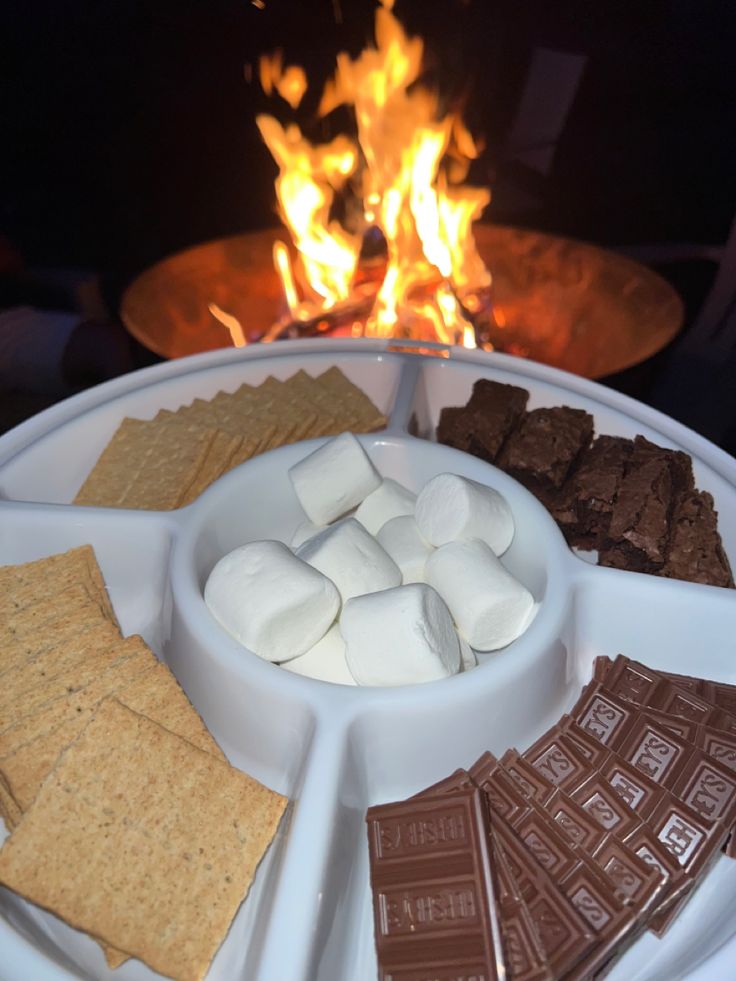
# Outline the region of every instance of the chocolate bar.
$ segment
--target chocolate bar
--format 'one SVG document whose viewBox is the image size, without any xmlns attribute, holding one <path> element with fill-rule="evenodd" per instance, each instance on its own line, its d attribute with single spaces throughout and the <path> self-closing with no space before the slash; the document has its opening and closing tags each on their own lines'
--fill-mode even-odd
<svg viewBox="0 0 736 981">
<path fill-rule="evenodd" d="M 594 949 L 596 942 L 593 933 L 586 922 L 559 891 L 551 878 L 531 856 L 509 826 L 502 821 L 493 822 L 493 834 L 517 883 L 531 916 L 546 957 L 555 977 L 562 977 Z"/>
<path fill-rule="evenodd" d="M 492 857 L 497 873 L 499 911 L 508 978 L 514 981 L 553 981 L 554 977 L 528 907 L 500 847 L 491 833 Z"/>
<path fill-rule="evenodd" d="M 736 731 L 736 718 L 723 709 L 692 690 L 674 684 L 662 674 L 620 654 L 612 664 L 602 679 L 609 690 L 620 698 L 638 705 L 654 708 L 726 730 Z"/>
<path fill-rule="evenodd" d="M 490 754 L 486 754 L 483 786 L 495 811 L 507 819 L 517 833 L 528 830 L 522 835 L 531 852 L 536 848 L 549 851 L 545 860 L 547 870 L 556 878 L 562 867 L 555 869 L 558 862 L 570 864 L 570 855 L 559 855 L 560 847 L 556 836 L 561 831 L 577 854 L 589 855 L 606 875 L 608 867 L 602 863 L 607 860 L 606 846 L 617 851 L 622 870 L 628 867 L 630 888 L 624 891 L 628 899 L 635 896 L 642 914 L 659 905 L 670 894 L 664 888 L 678 867 L 669 860 L 665 851 L 652 842 L 654 851 L 653 860 L 637 854 L 620 838 L 616 845 L 612 845 L 613 838 L 601 824 L 601 817 L 594 808 L 593 816 L 558 788 L 546 796 L 543 809 L 529 798 L 524 799 L 521 787 L 518 783 L 506 784 L 503 794 L 499 795 L 499 787 L 506 775 L 503 767 L 494 761 L 493 767 L 489 765 Z M 539 827 L 533 828 L 534 820 L 541 819 L 553 829 L 546 837 Z M 628 833 L 633 829 L 631 821 L 620 824 L 619 832 Z M 616 891 L 619 887 L 618 879 L 614 878 L 610 884 Z M 593 773 L 587 772 L 583 785 Z M 677 874 L 677 882 L 683 876 Z"/>
<path fill-rule="evenodd" d="M 564 790 L 576 785 L 591 771 L 590 759 L 579 752 L 575 743 L 559 726 L 554 726 L 523 753 L 523 759 L 552 784 Z"/>
<path fill-rule="evenodd" d="M 417 979 L 465 976 L 504 981 L 505 971 L 490 855 L 488 812 L 481 791 L 461 789 L 410 801 L 370 807 L 367 816 L 375 933 L 380 975 L 386 981 L 413 981 Z"/>
<path fill-rule="evenodd" d="M 736 715 L 736 685 L 695 678 L 689 676 L 660 671 L 661 675 L 681 688 L 685 688 L 692 691 L 709 702 L 723 709 L 732 715 Z"/>
<path fill-rule="evenodd" d="M 530 912 L 500 848 L 491 832 L 491 856 L 496 872 L 498 914 L 508 977 L 517 981 L 552 981 L 553 976 L 540 941 Z M 467 771 L 459 769 L 451 775 L 426 789 L 412 799 L 448 793 L 474 786 L 473 778 Z M 498 763 L 489 752 L 479 762 L 481 768 L 490 773 Z M 479 772 L 478 763 L 473 770 Z"/>
<path fill-rule="evenodd" d="M 530 855 L 550 877 L 562 894 L 584 919 L 598 941 L 575 967 L 570 977 L 589 977 L 612 957 L 614 949 L 621 953 L 623 940 L 631 933 L 631 940 L 643 926 L 639 922 L 641 911 L 634 906 L 630 894 L 619 890 L 616 882 L 605 874 L 603 868 L 570 840 L 548 812 L 549 803 L 545 809 L 530 801 L 527 809 L 517 806 L 513 809 L 514 819 L 508 824 Z M 628 862 L 639 866 L 646 902 L 653 901 L 661 884 L 659 875 L 654 878 L 645 865 L 631 855 Z M 493 783 L 498 777 L 498 770 L 488 779 Z M 505 824 L 504 819 L 499 817 L 498 825 Z M 626 846 L 620 845 L 620 851 L 627 852 Z"/>
</svg>

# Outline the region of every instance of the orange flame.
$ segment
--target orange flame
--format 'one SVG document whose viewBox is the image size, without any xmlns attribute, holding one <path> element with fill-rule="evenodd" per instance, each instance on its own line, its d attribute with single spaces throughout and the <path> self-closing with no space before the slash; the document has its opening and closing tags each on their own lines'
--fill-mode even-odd
<svg viewBox="0 0 736 981">
<path fill-rule="evenodd" d="M 341 105 L 353 106 L 357 127 L 357 143 L 342 135 L 323 145 L 311 144 L 294 123 L 284 128 L 270 115 L 256 119 L 262 136 L 279 167 L 276 189 L 281 216 L 289 229 L 300 257 L 308 293 L 306 300 L 298 300 L 287 253 L 278 256 L 277 267 L 292 316 L 298 309 L 312 315 L 347 300 L 353 288 L 364 233 L 369 224 L 379 227 L 387 243 L 387 267 L 364 331 L 372 336 L 411 335 L 418 322 L 429 326 L 440 341 L 475 346 L 475 334 L 457 297 L 489 286 L 492 279 L 476 248 L 471 226 L 490 201 L 490 190 L 461 184 L 478 150 L 470 134 L 456 114 L 440 117 L 437 96 L 419 82 L 423 56 L 423 40 L 409 37 L 391 10 L 393 0 L 384 0 L 375 18 L 375 47 L 368 47 L 354 60 L 346 53 L 338 54 L 336 73 L 324 89 L 318 114 L 325 116 Z M 286 73 L 279 55 L 261 61 L 261 79 L 265 91 L 290 92 Z M 361 197 L 360 217 L 354 207 L 350 229 L 330 215 L 334 203 L 352 195 Z M 295 86 L 299 101 L 307 82 L 302 73 L 303 87 Z"/>
</svg>

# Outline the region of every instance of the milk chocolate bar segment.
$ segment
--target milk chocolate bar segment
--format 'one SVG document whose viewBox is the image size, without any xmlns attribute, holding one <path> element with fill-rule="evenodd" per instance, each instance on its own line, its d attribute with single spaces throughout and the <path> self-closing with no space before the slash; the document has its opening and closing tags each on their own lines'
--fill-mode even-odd
<svg viewBox="0 0 736 981">
<path fill-rule="evenodd" d="M 535 929 L 530 913 L 500 849 L 491 832 L 491 857 L 496 873 L 498 910 L 508 977 L 514 981 L 552 981 L 553 976 Z M 494 756 L 487 751 L 472 767 L 470 773 L 461 769 L 423 791 L 416 797 L 425 797 L 477 784 L 483 790 L 492 809 L 506 813 L 514 807 L 527 811 L 529 806 L 512 780 L 504 773 Z M 499 779 L 506 782 L 500 798 L 498 788 Z"/>
<path fill-rule="evenodd" d="M 565 735 L 577 751 L 579 755 L 585 758 L 591 767 L 597 768 L 600 763 L 607 755 L 607 750 L 605 746 L 578 725 L 576 721 L 569 715 L 563 715 L 558 725 L 559 731 Z"/>
<path fill-rule="evenodd" d="M 611 835 L 606 835 L 592 853 L 593 859 L 599 867 L 614 884 L 617 890 L 635 904 L 644 919 L 648 911 L 658 905 L 670 875 L 665 868 L 661 870 L 646 861 L 621 840 Z"/>
<path fill-rule="evenodd" d="M 662 674 L 632 659 L 619 654 L 603 678 L 606 687 L 620 698 L 637 705 L 651 707 L 698 722 L 736 731 L 736 718 L 691 689 L 674 684 Z"/>
<path fill-rule="evenodd" d="M 488 815 L 482 793 L 477 789 L 455 791 L 409 801 L 372 807 L 367 814 L 375 934 L 381 978 L 405 978 L 442 976 L 442 972 L 461 971 L 469 967 L 488 981 L 502 981 L 506 977 L 489 852 L 490 848 Z"/>
<path fill-rule="evenodd" d="M 521 842 L 503 821 L 492 823 L 493 833 L 519 887 L 533 920 L 535 928 L 555 977 L 562 977 L 593 949 L 595 942 L 593 934 L 585 921 L 560 892 L 541 866 L 533 860 Z"/>
<path fill-rule="evenodd" d="M 578 752 L 576 746 L 559 726 L 555 726 L 541 737 L 522 754 L 524 759 L 552 784 L 564 790 L 579 783 L 580 779 L 587 775 L 591 768 L 589 760 Z"/>
<path fill-rule="evenodd" d="M 584 731 L 604 745 L 609 747 L 615 744 L 640 713 L 636 707 L 620 699 L 599 682 L 589 682 L 583 690 L 578 700 L 569 714 Z"/>
</svg>

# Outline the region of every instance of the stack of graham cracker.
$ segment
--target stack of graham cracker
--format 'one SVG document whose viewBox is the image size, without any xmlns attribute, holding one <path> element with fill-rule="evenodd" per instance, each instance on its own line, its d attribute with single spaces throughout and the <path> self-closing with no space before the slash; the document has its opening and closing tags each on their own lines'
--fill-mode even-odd
<svg viewBox="0 0 736 981">
<path fill-rule="evenodd" d="M 364 392 L 354 385 L 336 366 L 313 378 L 302 370 L 283 382 L 269 376 L 260 386 L 243 385 L 234 393 L 219 392 L 209 401 L 198 399 L 174 412 L 162 409 L 153 420 L 124 419 L 77 494 L 74 504 L 166 510 L 188 505 L 218 477 L 261 452 L 304 439 L 337 434 L 344 431 L 368 432 L 385 427 L 386 420 Z"/>
<path fill-rule="evenodd" d="M 112 968 L 134 955 L 167 976 L 188 981 L 203 977 L 251 883 L 255 870 L 277 827 L 287 801 L 231 767 L 168 668 L 156 658 L 140 637 L 122 638 L 91 546 L 83 546 L 63 554 L 0 570 L 0 813 L 13 831 L 0 852 L 0 882 L 99 940 Z"/>
</svg>

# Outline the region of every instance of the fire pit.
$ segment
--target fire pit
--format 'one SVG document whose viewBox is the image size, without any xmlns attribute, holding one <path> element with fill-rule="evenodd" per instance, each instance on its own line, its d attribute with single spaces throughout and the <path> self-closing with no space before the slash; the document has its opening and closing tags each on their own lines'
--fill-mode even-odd
<svg viewBox="0 0 736 981">
<path fill-rule="evenodd" d="M 587 244 L 527 230 L 480 224 L 474 228 L 480 254 L 493 273 L 493 305 L 495 320 L 491 341 L 495 349 L 528 357 L 590 378 L 598 378 L 643 361 L 665 346 L 677 333 L 683 321 L 683 304 L 669 284 L 645 267 L 622 256 Z M 283 230 L 267 230 L 216 240 L 168 257 L 144 272 L 127 288 L 120 311 L 127 328 L 142 344 L 163 357 L 174 358 L 232 345 L 231 334 L 209 310 L 210 303 L 231 314 L 243 326 L 248 343 L 259 341 L 271 327 L 283 303 L 281 285 L 272 263 L 273 242 L 284 237 Z"/>
<path fill-rule="evenodd" d="M 281 100 L 280 117 L 259 114 L 256 124 L 279 170 L 274 185 L 284 233 L 263 232 L 204 245 L 160 263 L 134 283 L 123 300 L 122 315 L 132 333 L 159 354 L 175 356 L 226 345 L 317 335 L 396 337 L 514 353 L 594 377 L 607 374 L 650 356 L 674 335 L 682 321 L 682 306 L 670 288 L 650 272 L 622 258 L 580 243 L 509 228 L 473 226 L 491 200 L 490 189 L 466 182 L 480 151 L 458 112 L 447 108 L 425 76 L 422 39 L 408 36 L 392 11 L 392 0 L 382 0 L 376 12 L 375 41 L 354 58 L 344 51 L 337 56 L 335 74 L 325 83 L 316 113 L 320 142 L 309 137 L 294 116 L 310 83 L 300 65 L 284 65 L 281 52 L 261 58 L 258 77 L 266 95 Z"/>
</svg>

